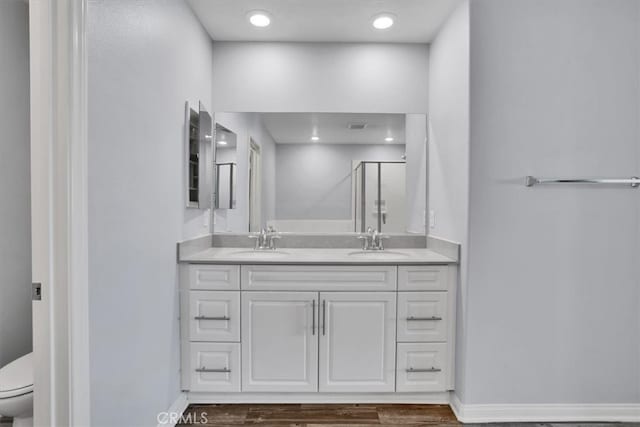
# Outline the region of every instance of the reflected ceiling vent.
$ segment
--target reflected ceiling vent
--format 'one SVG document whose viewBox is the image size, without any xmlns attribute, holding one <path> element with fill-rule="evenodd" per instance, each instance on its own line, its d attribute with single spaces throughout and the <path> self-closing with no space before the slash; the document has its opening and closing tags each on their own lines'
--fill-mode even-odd
<svg viewBox="0 0 640 427">
<path fill-rule="evenodd" d="M 346 126 L 351 130 L 363 130 L 367 127 L 367 123 L 350 123 Z"/>
</svg>

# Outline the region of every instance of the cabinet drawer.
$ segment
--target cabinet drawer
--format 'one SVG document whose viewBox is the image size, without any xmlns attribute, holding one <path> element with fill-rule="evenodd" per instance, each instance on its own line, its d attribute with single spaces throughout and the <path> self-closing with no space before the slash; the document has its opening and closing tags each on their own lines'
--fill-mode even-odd
<svg viewBox="0 0 640 427">
<path fill-rule="evenodd" d="M 190 350 L 191 357 L 190 362 L 190 390 L 201 392 L 239 392 L 241 375 L 240 368 L 240 344 L 236 343 L 190 343 Z"/>
<path fill-rule="evenodd" d="M 431 266 L 400 266 L 398 272 L 398 290 L 403 291 L 418 291 L 441 290 L 448 290 L 450 267 L 445 265 L 433 265 Z"/>
<path fill-rule="evenodd" d="M 242 281 L 241 286 L 243 290 L 279 290 L 342 291 L 396 291 L 396 279 L 397 271 L 395 266 L 273 266 L 265 265 L 263 266 L 242 266 Z"/>
<path fill-rule="evenodd" d="M 448 368 L 447 364 L 446 344 L 442 343 L 397 343 L 397 371 L 396 392 L 429 392 L 446 391 L 446 372 Z"/>
<path fill-rule="evenodd" d="M 447 341 L 447 329 L 448 318 L 447 314 L 448 303 L 447 305 L 448 296 L 447 292 L 398 292 L 398 298 L 397 341 L 402 342 L 438 342 Z"/>
<path fill-rule="evenodd" d="M 240 269 L 238 265 L 202 265 L 192 264 L 188 266 L 189 288 L 195 290 L 240 290 L 239 277 Z"/>
<path fill-rule="evenodd" d="M 221 341 L 238 342 L 240 339 L 240 291 L 189 291 L 189 333 L 190 341 Z"/>
</svg>

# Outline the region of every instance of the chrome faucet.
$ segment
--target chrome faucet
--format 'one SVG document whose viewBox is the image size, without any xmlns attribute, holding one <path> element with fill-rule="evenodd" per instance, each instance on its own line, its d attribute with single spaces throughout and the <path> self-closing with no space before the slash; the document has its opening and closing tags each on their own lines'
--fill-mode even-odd
<svg viewBox="0 0 640 427">
<path fill-rule="evenodd" d="M 270 226 L 265 231 L 264 227 L 259 233 L 248 236 L 252 239 L 256 239 L 255 250 L 276 250 L 276 245 L 275 241 L 281 238 L 281 237 L 275 229 L 274 227 Z"/>
<path fill-rule="evenodd" d="M 389 238 L 388 236 L 381 234 L 378 230 L 374 230 L 372 227 L 368 227 L 366 233 L 359 235 L 358 238 L 363 241 L 362 249 L 366 251 L 367 250 L 372 250 L 374 251 L 379 250 L 384 250 L 383 239 Z"/>
</svg>

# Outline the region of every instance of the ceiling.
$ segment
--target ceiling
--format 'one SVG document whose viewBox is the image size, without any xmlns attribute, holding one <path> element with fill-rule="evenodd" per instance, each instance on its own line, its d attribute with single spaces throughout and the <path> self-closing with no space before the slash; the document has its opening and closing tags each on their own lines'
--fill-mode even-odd
<svg viewBox="0 0 640 427">
<path fill-rule="evenodd" d="M 187 0 L 212 38 L 217 41 L 272 41 L 295 42 L 381 42 L 404 43 L 428 43 L 432 41 L 440 27 L 461 0 Z M 266 10 L 271 16 L 271 26 L 264 28 L 253 27 L 248 21 L 247 13 L 254 10 Z M 372 17 L 383 12 L 396 14 L 395 25 L 388 30 L 375 30 L 371 24 Z"/>
<path fill-rule="evenodd" d="M 405 144 L 405 114 L 366 114 L 344 113 L 261 113 L 262 120 L 268 131 L 278 144 L 304 143 L 357 144 Z M 348 128 L 348 124 L 367 124 L 363 130 L 352 130 Z M 319 137 L 319 141 L 315 142 L 311 140 L 311 136 L 315 134 Z M 394 137 L 392 142 L 385 142 L 386 137 Z"/>
</svg>

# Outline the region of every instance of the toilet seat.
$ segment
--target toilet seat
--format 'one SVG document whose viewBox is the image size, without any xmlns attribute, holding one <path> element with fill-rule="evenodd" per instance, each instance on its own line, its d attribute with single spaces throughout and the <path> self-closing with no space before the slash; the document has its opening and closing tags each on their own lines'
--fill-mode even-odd
<svg viewBox="0 0 640 427">
<path fill-rule="evenodd" d="M 33 353 L 30 353 L 12 362 L 0 369 L 0 400 L 12 398 L 33 392 Z"/>
</svg>

